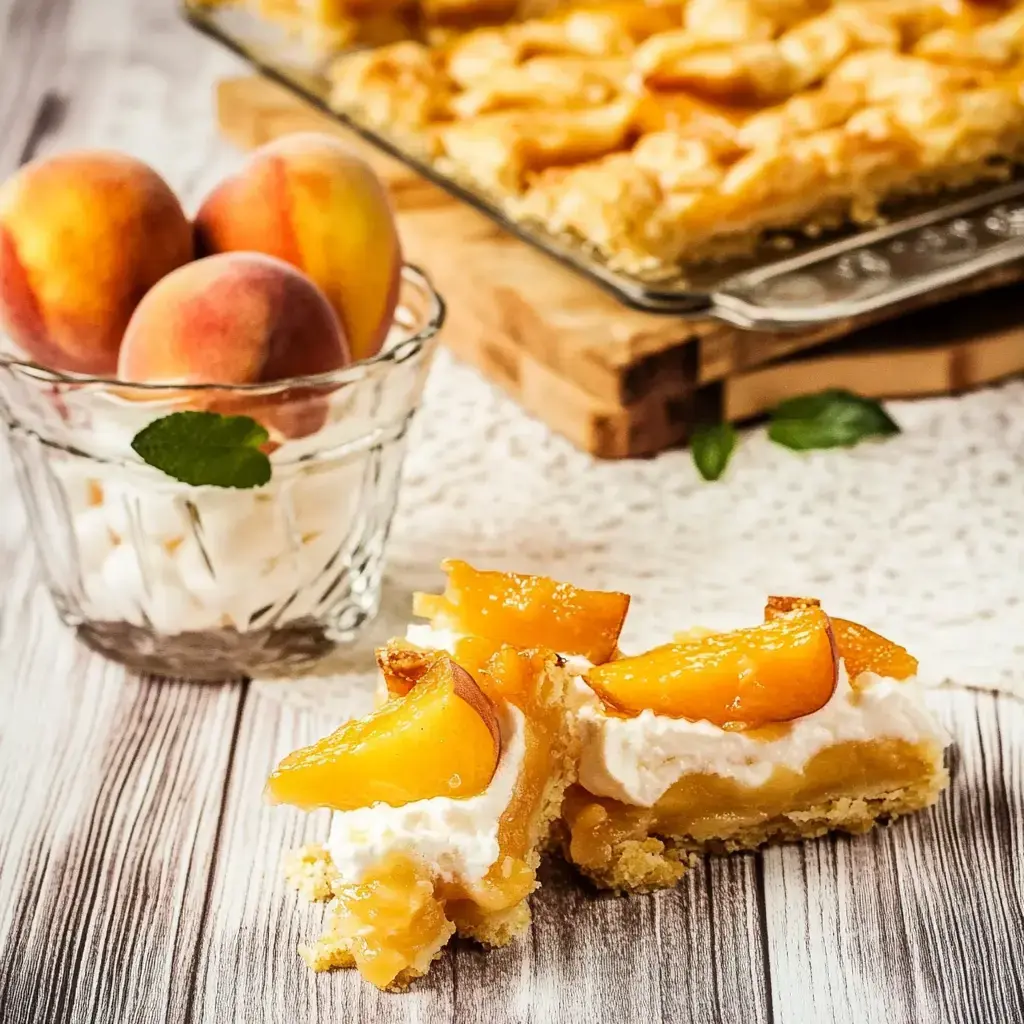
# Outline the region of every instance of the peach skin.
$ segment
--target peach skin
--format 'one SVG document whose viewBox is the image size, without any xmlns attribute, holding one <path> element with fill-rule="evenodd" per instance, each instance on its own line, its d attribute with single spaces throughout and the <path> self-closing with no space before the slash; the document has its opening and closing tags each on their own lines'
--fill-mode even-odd
<svg viewBox="0 0 1024 1024">
<path fill-rule="evenodd" d="M 255 253 L 230 253 L 199 260 L 175 271 L 155 286 L 140 304 L 127 329 L 118 364 L 118 376 L 126 382 L 176 385 L 269 383 L 290 378 L 327 373 L 345 366 L 349 361 L 345 334 L 330 304 L 313 282 L 283 261 Z M 288 396 L 252 397 L 211 392 L 202 407 L 220 412 L 252 415 L 287 436 L 303 436 L 316 430 L 322 424 L 323 408 L 313 389 L 296 389 Z"/>
<path fill-rule="evenodd" d="M 349 362 L 344 332 L 325 297 L 309 279 L 280 260 L 254 253 L 232 253 L 200 259 L 168 275 L 141 301 L 126 331 L 118 366 L 119 378 L 128 382 L 172 384 L 240 384 L 268 382 L 335 371 Z"/>
<path fill-rule="evenodd" d="M 193 258 L 192 229 L 175 195 L 155 171 L 134 158 L 107 152 L 78 152 L 29 163 L 0 188 L 0 323 L 31 358 L 52 369 L 99 375 L 113 374 L 124 332 L 138 303 L 156 282 Z"/>
<path fill-rule="evenodd" d="M 399 289 L 402 256 L 396 225 L 386 190 L 369 165 L 331 136 L 305 133 L 285 137 L 255 151 L 238 173 L 220 184 L 203 202 L 196 219 L 196 243 L 200 254 L 251 251 L 278 257 L 302 270 L 323 290 L 345 327 L 353 359 L 365 359 L 379 352 L 391 325 Z"/>
</svg>

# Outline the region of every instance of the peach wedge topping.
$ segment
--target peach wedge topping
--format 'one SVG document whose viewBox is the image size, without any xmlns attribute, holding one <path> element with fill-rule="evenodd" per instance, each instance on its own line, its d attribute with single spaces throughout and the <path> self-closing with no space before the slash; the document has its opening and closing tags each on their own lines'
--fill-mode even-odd
<svg viewBox="0 0 1024 1024">
<path fill-rule="evenodd" d="M 347 722 L 331 735 L 284 758 L 268 781 L 268 796 L 275 802 L 292 804 L 304 809 L 328 808 L 338 811 L 352 810 L 381 802 L 395 806 L 438 796 L 461 798 L 477 795 L 487 787 L 497 766 L 501 743 L 495 706 L 466 671 L 445 656 L 434 660 L 416 686 L 399 699 L 391 700 L 368 716 Z"/>
<path fill-rule="evenodd" d="M 868 671 L 878 675 L 899 680 L 911 678 L 918 673 L 918 661 L 907 650 L 864 626 L 848 620 L 832 617 L 831 623 L 839 655 L 843 660 L 852 685 L 861 673 Z M 815 598 L 781 597 L 769 597 L 765 610 L 765 620 L 769 621 L 789 613 L 798 608 L 820 607 L 820 602 Z"/>
<path fill-rule="evenodd" d="M 523 648 L 545 648 L 567 655 L 581 655 L 597 665 L 608 661 L 615 653 L 630 599 L 627 594 L 584 590 L 545 577 L 477 570 L 461 560 L 447 560 L 442 566 L 449 577 L 444 595 L 416 594 L 414 600 L 414 613 L 432 620 L 434 625 L 476 640 L 481 650 L 468 653 L 473 661 L 480 662 L 489 649 L 480 640 L 490 641 L 489 654 L 502 644 Z M 460 663 L 467 664 L 461 649 L 455 653 Z"/>
<path fill-rule="evenodd" d="M 589 670 L 586 681 L 610 708 L 631 716 L 648 709 L 662 716 L 708 721 L 720 726 L 733 725 L 754 728 L 776 722 L 785 722 L 812 713 L 828 703 L 837 683 L 838 659 L 829 618 L 819 607 L 802 607 L 756 626 L 661 646 L 639 656 L 621 659 Z"/>
</svg>

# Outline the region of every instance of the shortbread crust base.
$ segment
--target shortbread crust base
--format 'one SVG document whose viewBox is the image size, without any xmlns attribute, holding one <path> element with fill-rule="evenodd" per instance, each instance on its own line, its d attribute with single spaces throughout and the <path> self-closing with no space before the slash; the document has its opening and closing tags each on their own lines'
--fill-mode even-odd
<svg viewBox="0 0 1024 1024">
<path fill-rule="evenodd" d="M 688 836 L 668 836 L 650 835 L 644 839 L 626 839 L 614 845 L 606 863 L 599 868 L 575 866 L 599 887 L 624 892 L 644 892 L 676 885 L 689 868 L 697 864 L 702 853 L 718 854 L 757 849 L 766 845 L 814 839 L 836 830 L 856 835 L 933 805 L 949 782 L 948 771 L 939 763 L 933 773 L 912 785 L 889 791 L 874 797 L 843 797 L 788 812 L 763 822 L 740 825 L 733 831 L 700 842 Z"/>
</svg>

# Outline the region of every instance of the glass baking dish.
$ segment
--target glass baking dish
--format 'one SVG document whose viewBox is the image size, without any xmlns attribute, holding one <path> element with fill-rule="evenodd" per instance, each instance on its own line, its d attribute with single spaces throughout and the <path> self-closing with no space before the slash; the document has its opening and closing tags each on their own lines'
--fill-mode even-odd
<svg viewBox="0 0 1024 1024">
<path fill-rule="evenodd" d="M 713 317 L 745 329 L 771 331 L 807 329 L 876 312 L 1024 258 L 1024 175 L 994 189 L 990 183 L 978 188 L 898 205 L 888 210 L 885 226 L 836 232 L 823 239 L 777 238 L 749 257 L 680 270 L 678 276 L 651 281 L 614 268 L 576 237 L 548 232 L 541 226 L 513 221 L 489 196 L 443 172 L 363 121 L 353 112 L 342 112 L 330 106 L 326 67 L 331 57 L 316 57 L 304 43 L 290 40 L 284 30 L 234 6 L 212 7 L 184 0 L 183 13 L 196 28 L 235 51 L 256 68 L 460 200 L 478 209 L 501 227 L 589 279 L 628 306 L 648 312 L 678 316 Z"/>
</svg>

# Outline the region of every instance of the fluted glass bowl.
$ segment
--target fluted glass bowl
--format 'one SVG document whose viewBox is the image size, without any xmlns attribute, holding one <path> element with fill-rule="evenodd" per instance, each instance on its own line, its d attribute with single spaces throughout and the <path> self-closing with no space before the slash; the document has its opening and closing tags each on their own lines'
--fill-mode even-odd
<svg viewBox="0 0 1024 1024">
<path fill-rule="evenodd" d="M 423 273 L 406 266 L 393 328 L 380 355 L 331 374 L 263 385 L 180 388 L 136 385 L 53 372 L 16 356 L 0 337 L 0 412 L 46 581 L 61 618 L 91 647 L 140 671 L 208 680 L 308 667 L 357 634 L 378 609 L 386 546 L 397 495 L 409 424 L 418 405 L 445 306 Z M 218 404 L 260 420 L 271 431 L 270 482 L 252 490 L 186 485 L 145 463 L 130 446 L 139 429 L 174 411 L 210 407 L 212 394 Z"/>
</svg>

